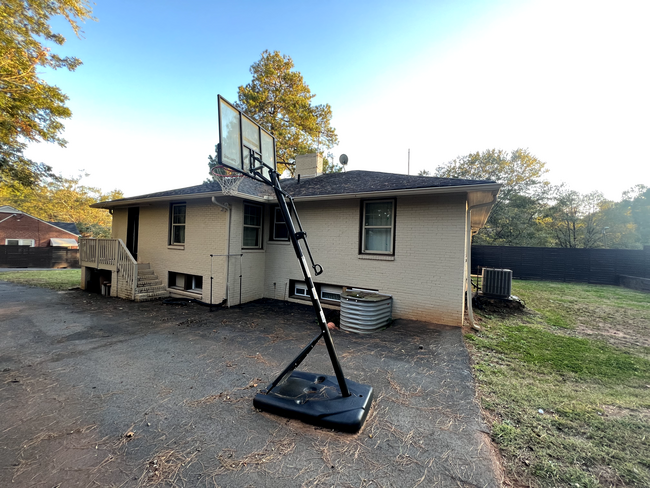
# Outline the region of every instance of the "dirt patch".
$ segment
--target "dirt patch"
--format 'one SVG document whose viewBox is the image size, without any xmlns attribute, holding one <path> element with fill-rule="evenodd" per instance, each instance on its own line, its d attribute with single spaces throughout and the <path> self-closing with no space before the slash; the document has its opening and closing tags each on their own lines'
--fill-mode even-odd
<svg viewBox="0 0 650 488">
<path fill-rule="evenodd" d="M 609 307 L 601 307 L 594 305 L 585 306 L 581 305 L 575 305 L 575 315 L 577 323 L 575 330 L 576 334 L 587 337 L 601 339 L 615 346 L 628 347 L 637 347 L 650 348 L 650 336 L 648 332 L 650 325 L 650 318 L 646 312 L 632 309 L 613 309 Z"/>
<path fill-rule="evenodd" d="M 617 406 L 609 405 L 603 405 L 604 414 L 608 417 L 615 418 L 620 418 L 628 416 L 637 416 L 641 418 L 646 420 L 650 419 L 650 409 L 646 408 L 632 409 L 622 408 Z M 648 387 L 650 388 L 650 384 Z"/>
</svg>

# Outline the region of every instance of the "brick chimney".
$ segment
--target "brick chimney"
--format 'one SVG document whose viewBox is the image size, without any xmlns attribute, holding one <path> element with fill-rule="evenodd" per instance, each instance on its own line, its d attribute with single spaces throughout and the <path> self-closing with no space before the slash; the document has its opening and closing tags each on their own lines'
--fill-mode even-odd
<svg viewBox="0 0 650 488">
<path fill-rule="evenodd" d="M 295 170 L 295 177 L 308 178 L 317 176 L 322 174 L 323 170 L 323 156 L 317 153 L 313 153 L 309 154 L 296 156 L 295 161 L 296 165 Z"/>
</svg>

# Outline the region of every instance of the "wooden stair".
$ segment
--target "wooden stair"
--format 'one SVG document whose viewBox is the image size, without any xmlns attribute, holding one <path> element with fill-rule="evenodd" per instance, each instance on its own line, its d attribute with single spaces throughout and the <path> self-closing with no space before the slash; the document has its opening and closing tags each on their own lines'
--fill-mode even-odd
<svg viewBox="0 0 650 488">
<path fill-rule="evenodd" d="M 165 298 L 169 296 L 166 286 L 157 276 L 151 267 L 149 263 L 138 263 L 138 273 L 135 297 L 135 301 L 138 302 L 150 301 L 161 298 Z"/>
</svg>

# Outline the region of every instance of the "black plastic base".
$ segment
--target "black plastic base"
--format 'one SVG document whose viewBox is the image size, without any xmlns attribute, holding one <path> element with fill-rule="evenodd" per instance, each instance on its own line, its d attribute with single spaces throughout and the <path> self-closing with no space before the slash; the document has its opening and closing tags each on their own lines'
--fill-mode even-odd
<svg viewBox="0 0 650 488">
<path fill-rule="evenodd" d="M 336 377 L 298 371 L 294 371 L 287 379 L 267 394 L 257 394 L 254 399 L 254 405 L 257 409 L 285 417 L 297 419 L 310 424 L 346 432 L 355 432 L 359 431 L 366 419 L 373 399 L 373 387 L 346 380 L 351 396 L 342 398 Z"/>
</svg>

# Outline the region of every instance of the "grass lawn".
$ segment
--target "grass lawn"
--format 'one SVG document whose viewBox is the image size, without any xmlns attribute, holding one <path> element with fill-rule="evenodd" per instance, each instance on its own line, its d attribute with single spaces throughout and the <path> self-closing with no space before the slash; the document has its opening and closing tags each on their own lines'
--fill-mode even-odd
<svg viewBox="0 0 650 488">
<path fill-rule="evenodd" d="M 526 281 L 514 281 L 512 293 L 525 300 L 527 308 L 522 312 L 489 313 L 477 311 L 483 331 L 468 333 L 466 337 L 473 359 L 482 405 L 492 426 L 492 436 L 502 453 L 508 478 L 515 486 L 568 487 L 650 486 L 650 295 L 618 287 Z"/>
<path fill-rule="evenodd" d="M 8 281 L 23 285 L 43 287 L 58 290 L 66 290 L 73 287 L 78 287 L 80 284 L 81 269 L 63 269 L 61 270 L 33 271 L 20 271 L 0 272 L 0 281 Z"/>
</svg>

